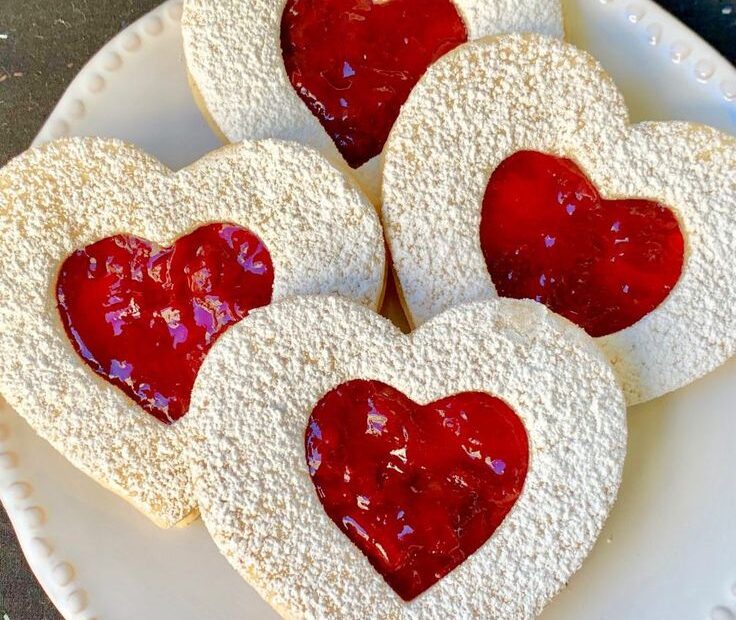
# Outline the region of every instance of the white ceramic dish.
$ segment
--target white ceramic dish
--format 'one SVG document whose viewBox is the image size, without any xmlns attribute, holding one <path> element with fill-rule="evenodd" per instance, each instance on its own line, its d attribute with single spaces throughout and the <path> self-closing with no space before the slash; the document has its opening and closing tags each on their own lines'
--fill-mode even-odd
<svg viewBox="0 0 736 620">
<path fill-rule="evenodd" d="M 619 500 L 594 552 L 568 586 L 543 614 L 543 620 L 736 619 L 736 462 L 733 449 L 736 432 L 736 360 L 688 388 L 630 412 L 630 450 Z M 31 431 L 9 407 L 0 404 L 0 497 L 12 520 L 32 569 L 62 614 L 69 620 L 220 620 L 277 618 L 221 558 L 200 523 L 186 530 L 160 531 L 125 503 L 77 471 Z M 171 0 L 111 41 L 79 74 L 37 138 L 38 143 L 63 135 L 97 135 L 119 137 L 134 142 L 177 169 L 219 144 L 198 112 L 187 87 L 178 23 L 181 12 L 180 0 Z M 736 71 L 704 42 L 649 0 L 566 0 L 567 38 L 597 54 L 626 94 L 635 119 L 687 119 L 701 121 L 736 134 Z"/>
</svg>

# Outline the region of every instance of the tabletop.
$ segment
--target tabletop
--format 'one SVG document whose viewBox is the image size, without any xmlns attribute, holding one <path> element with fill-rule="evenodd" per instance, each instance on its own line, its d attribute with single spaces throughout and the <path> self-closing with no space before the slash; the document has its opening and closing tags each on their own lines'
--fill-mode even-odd
<svg viewBox="0 0 736 620">
<path fill-rule="evenodd" d="M 0 165 L 27 148 L 71 80 L 93 54 L 116 33 L 158 4 L 161 0 L 0 0 Z M 0 507 L 0 620 L 56 620 L 61 618 L 38 585 L 23 557 L 4 511 Z M 723 53 L 730 60 L 736 64 L 736 0 L 659 0 L 660 4 L 675 14 Z"/>
</svg>

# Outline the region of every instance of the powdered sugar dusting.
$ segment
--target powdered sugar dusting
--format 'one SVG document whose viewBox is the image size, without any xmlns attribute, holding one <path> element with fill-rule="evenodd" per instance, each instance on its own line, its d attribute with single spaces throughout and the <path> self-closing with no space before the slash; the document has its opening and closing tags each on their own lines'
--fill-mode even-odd
<svg viewBox="0 0 736 620">
<path fill-rule="evenodd" d="M 480 248 L 479 227 L 483 195 L 490 175 L 500 162 L 518 150 L 535 150 L 574 159 L 606 198 L 639 197 L 667 204 L 679 218 L 687 250 L 683 274 L 668 298 L 653 312 L 623 331 L 598 339 L 614 365 L 630 404 L 645 401 L 687 384 L 721 364 L 736 352 L 736 213 L 736 139 L 703 126 L 686 123 L 645 123 L 629 126 L 626 104 L 612 81 L 588 54 L 556 40 L 534 35 L 511 35 L 466 44 L 434 65 L 416 87 L 395 126 L 385 151 L 383 220 L 409 315 L 416 325 L 458 303 L 496 295 Z"/>
<path fill-rule="evenodd" d="M 72 251 L 112 234 L 129 233 L 167 246 L 181 235 L 209 222 L 231 222 L 251 230 L 267 244 L 275 267 L 273 301 L 300 294 L 338 293 L 375 308 L 383 290 L 385 262 L 383 239 L 378 219 L 371 204 L 317 153 L 305 147 L 270 141 L 229 146 L 176 174 L 137 149 L 113 140 L 73 139 L 47 145 L 18 157 L 0 173 L 0 236 L 0 389 L 10 404 L 30 422 L 36 431 L 82 470 L 133 503 L 161 526 L 170 526 L 185 519 L 196 506 L 191 496 L 188 469 L 180 456 L 192 423 L 189 416 L 169 428 L 159 423 L 116 388 L 93 373 L 76 354 L 61 325 L 53 291 L 59 265 Z"/>
<path fill-rule="evenodd" d="M 517 32 L 536 32 L 550 36 L 562 38 L 564 34 L 562 8 L 559 0 L 496 0 L 492 2 L 485 0 L 453 0 L 465 21 L 470 39 L 477 39 L 494 34 Z"/>
<path fill-rule="evenodd" d="M 356 171 L 349 168 L 327 134 L 292 88 L 285 70 L 281 51 L 280 32 L 281 19 L 286 0 L 186 0 L 182 21 L 185 53 L 191 77 L 207 113 L 228 140 L 278 138 L 296 141 L 316 147 L 332 161 L 356 176 L 369 196 L 377 202 L 380 197 L 381 175 L 379 162 L 375 158 Z M 562 36 L 562 12 L 559 0 L 454 0 L 466 23 L 470 36 L 474 38 L 511 30 L 536 31 L 555 36 Z"/>
<path fill-rule="evenodd" d="M 415 618 L 444 620 L 448 618 L 532 618 L 567 581 L 589 551 L 614 500 L 620 479 L 626 444 L 624 397 L 601 351 L 581 330 L 531 301 L 489 300 L 449 310 L 406 337 L 386 320 L 358 305 L 334 298 L 302 298 L 278 303 L 254 312 L 248 322 L 234 327 L 215 344 L 199 375 L 192 406 L 196 440 L 190 446 L 197 496 L 207 528 L 231 563 L 285 618 Z M 354 378 L 382 380 L 421 404 L 463 391 L 482 391 L 504 398 L 522 419 L 530 440 L 530 468 L 522 495 L 499 529 L 479 551 L 416 600 L 405 604 L 326 515 L 308 474 L 304 451 L 304 430 L 313 407 L 325 393 L 342 383 Z M 233 359 L 253 360 L 252 373 L 232 364 Z"/>
</svg>

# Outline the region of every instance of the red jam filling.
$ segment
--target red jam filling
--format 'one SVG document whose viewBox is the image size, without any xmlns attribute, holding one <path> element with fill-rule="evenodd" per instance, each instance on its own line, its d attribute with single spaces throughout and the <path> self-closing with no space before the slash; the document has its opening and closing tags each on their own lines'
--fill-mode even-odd
<svg viewBox="0 0 736 620">
<path fill-rule="evenodd" d="M 253 233 L 234 225 L 218 223 L 204 226 L 181 238 L 171 247 L 163 248 L 131 235 L 118 235 L 104 239 L 75 252 L 65 260 L 59 272 L 56 291 L 59 312 L 68 336 L 79 355 L 98 374 L 120 389 L 161 422 L 172 423 L 187 414 L 192 388 L 199 369 L 209 349 L 223 332 L 246 316 L 250 310 L 268 304 L 272 298 L 273 268 L 267 248 Z"/>
<path fill-rule="evenodd" d="M 467 40 L 466 28 L 452 0 L 288 0 L 283 13 L 281 27 L 281 45 L 286 71 L 293 87 L 330 136 L 349 165 L 356 169 L 380 153 L 403 104 L 414 86 L 430 65 L 443 55 Z"/>
<path fill-rule="evenodd" d="M 489 272 L 499 295 L 504 297 L 535 299 L 574 322 L 595 337 L 614 333 L 634 324 L 662 303 L 679 279 L 683 267 L 684 241 L 677 219 L 669 208 L 657 202 L 639 199 L 604 200 L 574 161 L 533 151 L 521 151 L 504 160 L 492 174 L 483 201 L 480 235 L 481 245 Z"/>
<path fill-rule="evenodd" d="M 404 600 L 411 601 L 463 562 L 494 533 L 520 495 L 527 472 L 529 452 L 526 430 L 517 415 L 503 401 L 480 392 L 461 393 L 421 407 L 393 388 L 377 381 L 356 380 L 345 383 L 325 395 L 314 409 L 308 423 L 305 442 L 307 465 L 318 495 L 326 512 L 340 530 L 364 553 L 374 567 Z"/>
</svg>

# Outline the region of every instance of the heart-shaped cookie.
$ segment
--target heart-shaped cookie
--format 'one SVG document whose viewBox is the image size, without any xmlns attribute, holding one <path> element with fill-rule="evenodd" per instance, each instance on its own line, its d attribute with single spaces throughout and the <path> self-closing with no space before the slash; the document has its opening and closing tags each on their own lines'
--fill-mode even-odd
<svg viewBox="0 0 736 620">
<path fill-rule="evenodd" d="M 537 35 L 509 35 L 468 44 L 435 63 L 412 93 L 394 129 L 385 151 L 383 220 L 406 310 L 416 326 L 457 303 L 497 295 L 538 300 L 585 328 L 605 350 L 621 381 L 629 404 L 645 401 L 690 383 L 728 359 L 736 350 L 736 235 L 736 139 L 705 126 L 679 122 L 629 124 L 626 104 L 613 82 L 588 54 L 562 42 Z"/>
<path fill-rule="evenodd" d="M 356 171 L 358 180 L 372 199 L 379 201 L 381 179 L 379 155 L 401 107 L 416 82 L 432 62 L 463 42 L 496 33 L 514 31 L 537 31 L 556 36 L 562 36 L 562 14 L 559 0 L 492 1 L 450 0 L 186 0 L 182 22 L 186 57 L 195 94 L 206 116 L 225 140 L 235 141 L 247 138 L 284 138 L 315 146 L 333 161 Z"/>
<path fill-rule="evenodd" d="M 384 244 L 376 212 L 364 196 L 317 152 L 299 145 L 268 141 L 227 146 L 176 174 L 133 147 L 114 141 L 73 138 L 26 152 L 0 172 L 0 232 L 4 242 L 0 248 L 0 391 L 22 416 L 76 466 L 128 500 L 164 528 L 183 521 L 195 509 L 188 469 L 180 456 L 192 430 L 187 408 L 195 376 L 212 343 L 253 309 L 294 295 L 337 293 L 377 309 L 384 285 Z M 243 368 L 251 368 L 250 360 L 240 360 Z"/>
<path fill-rule="evenodd" d="M 341 298 L 315 297 L 289 300 L 260 309 L 220 338 L 203 365 L 193 393 L 192 411 L 197 430 L 189 447 L 197 497 L 205 524 L 230 563 L 286 618 L 529 618 L 538 613 L 581 564 L 597 536 L 617 493 L 626 446 L 625 398 L 601 350 L 581 330 L 536 302 L 490 299 L 449 310 L 406 336 L 381 316 Z M 237 360 L 252 359 L 253 372 L 245 372 Z"/>
</svg>

